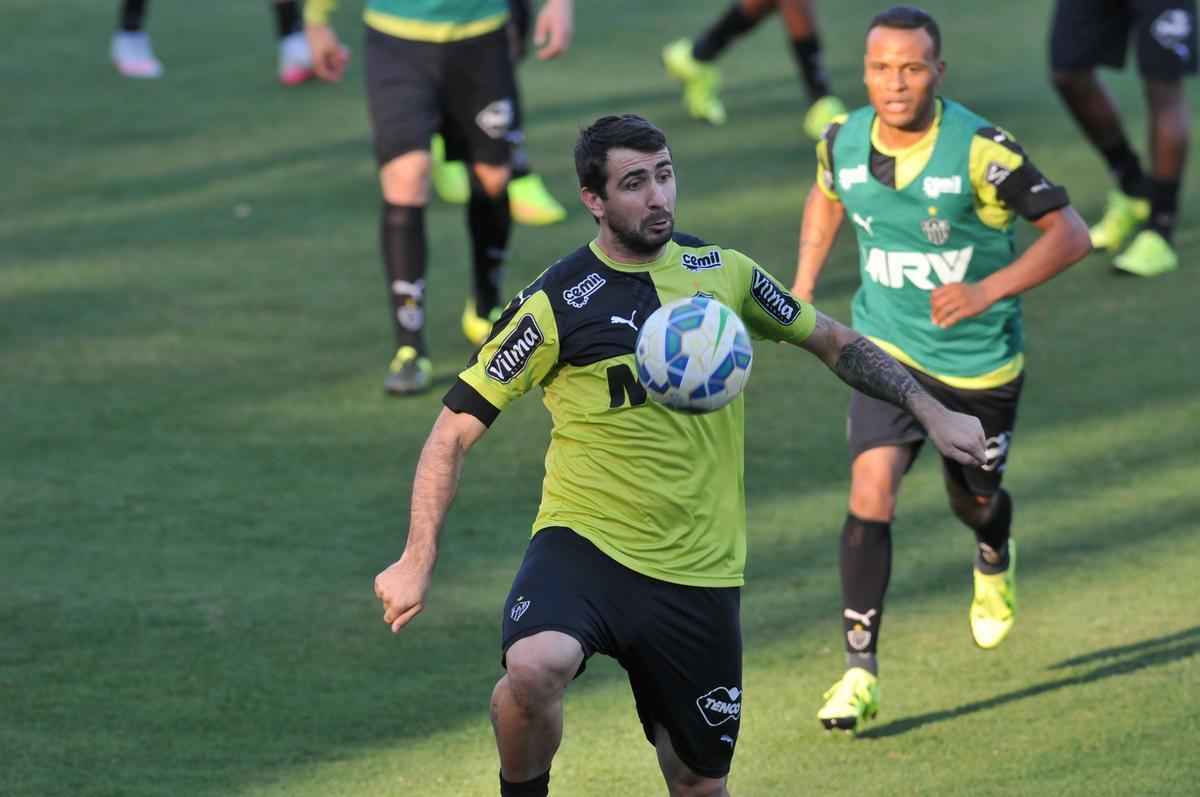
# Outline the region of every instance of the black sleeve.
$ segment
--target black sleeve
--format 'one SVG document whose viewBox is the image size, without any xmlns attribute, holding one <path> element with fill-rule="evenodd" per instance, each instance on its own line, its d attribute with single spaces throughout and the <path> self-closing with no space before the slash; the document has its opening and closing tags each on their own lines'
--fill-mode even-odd
<svg viewBox="0 0 1200 797">
<path fill-rule="evenodd" d="M 443 399 L 444 406 L 454 412 L 471 414 L 489 428 L 501 411 L 493 405 L 471 386 L 461 379 L 457 379 L 445 395 Z"/>
</svg>

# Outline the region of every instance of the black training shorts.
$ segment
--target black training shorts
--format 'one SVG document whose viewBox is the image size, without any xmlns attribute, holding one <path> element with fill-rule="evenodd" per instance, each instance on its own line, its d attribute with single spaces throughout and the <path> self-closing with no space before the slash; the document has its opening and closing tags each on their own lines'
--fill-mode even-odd
<svg viewBox="0 0 1200 797">
<path fill-rule="evenodd" d="M 1024 375 L 996 388 L 970 390 L 952 387 L 930 376 L 910 368 L 909 372 L 936 399 L 949 409 L 979 417 L 986 437 L 987 463 L 982 467 L 968 467 L 943 457 L 943 466 L 948 477 L 974 495 L 990 496 L 998 492 L 1007 464 L 1007 458 L 1015 424 Z M 926 436 L 926 431 L 910 413 L 896 406 L 855 391 L 851 394 L 848 414 L 847 433 L 850 461 L 869 449 L 885 446 L 913 446 L 913 462 Z"/>
<path fill-rule="evenodd" d="M 1052 70 L 1062 72 L 1087 70 L 1098 66 L 1123 67 L 1130 38 L 1136 39 L 1139 72 L 1146 79 L 1175 81 L 1197 71 L 1197 0 L 1056 0 L 1050 39 L 1050 57 Z"/>
<path fill-rule="evenodd" d="M 447 159 L 498 165 L 508 164 L 510 157 L 509 133 L 514 129 L 516 94 L 515 78 L 505 29 L 460 41 L 436 43 L 403 39 L 366 27 L 366 90 L 376 156 L 380 166 L 409 151 L 428 150 L 433 133 L 444 134 Z"/>
<path fill-rule="evenodd" d="M 502 649 L 506 652 L 519 639 L 546 630 L 560 631 L 579 640 L 586 658 L 598 652 L 615 658 L 626 669 L 647 739 L 653 744 L 656 723 L 666 728 L 678 757 L 695 773 L 716 779 L 728 774 L 740 727 L 742 655 L 740 620 L 740 587 L 690 587 L 647 577 L 619 564 L 582 536 L 567 528 L 554 527 L 541 530 L 532 538 L 505 605 L 502 629 Z"/>
</svg>

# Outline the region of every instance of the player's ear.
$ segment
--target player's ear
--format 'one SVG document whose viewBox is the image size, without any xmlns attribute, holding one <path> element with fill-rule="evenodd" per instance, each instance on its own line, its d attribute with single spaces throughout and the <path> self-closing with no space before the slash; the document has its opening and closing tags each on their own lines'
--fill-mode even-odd
<svg viewBox="0 0 1200 797">
<path fill-rule="evenodd" d="M 596 220 L 599 221 L 604 215 L 604 208 L 603 199 L 597 194 L 587 187 L 580 187 L 580 197 L 582 202 Z"/>
</svg>

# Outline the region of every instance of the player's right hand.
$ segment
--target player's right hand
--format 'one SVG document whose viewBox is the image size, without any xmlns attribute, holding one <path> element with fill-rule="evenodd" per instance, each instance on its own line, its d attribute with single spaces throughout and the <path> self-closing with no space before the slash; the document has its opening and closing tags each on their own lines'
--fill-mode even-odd
<svg viewBox="0 0 1200 797">
<path fill-rule="evenodd" d="M 350 56 L 349 50 L 342 45 L 332 27 L 324 24 L 308 24 L 305 29 L 313 63 L 314 72 L 322 80 L 332 82 L 340 81 L 344 75 Z"/>
<path fill-rule="evenodd" d="M 931 440 L 943 455 L 963 465 L 981 467 L 986 464 L 985 437 L 981 422 L 976 416 L 945 410 L 937 416 L 935 421 L 927 424 L 927 431 Z"/>
<path fill-rule="evenodd" d="M 383 617 L 385 623 L 389 624 L 393 633 L 397 633 L 424 608 L 424 597 L 430 582 L 431 568 L 409 556 L 407 552 L 401 558 L 376 576 L 374 584 L 375 593 L 382 603 L 385 611 Z"/>
<path fill-rule="evenodd" d="M 565 52 L 569 46 L 573 33 L 573 0 L 547 0 L 536 18 L 533 37 L 539 60 L 549 60 Z"/>
</svg>

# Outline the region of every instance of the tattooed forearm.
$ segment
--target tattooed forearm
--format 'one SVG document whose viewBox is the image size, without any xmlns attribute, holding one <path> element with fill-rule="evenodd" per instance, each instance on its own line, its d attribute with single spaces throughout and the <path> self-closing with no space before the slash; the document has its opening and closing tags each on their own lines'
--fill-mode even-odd
<svg viewBox="0 0 1200 797">
<path fill-rule="evenodd" d="M 901 365 L 864 337 L 860 337 L 842 348 L 833 370 L 843 381 L 866 395 L 909 409 L 915 397 L 925 395 L 925 391 Z"/>
</svg>

